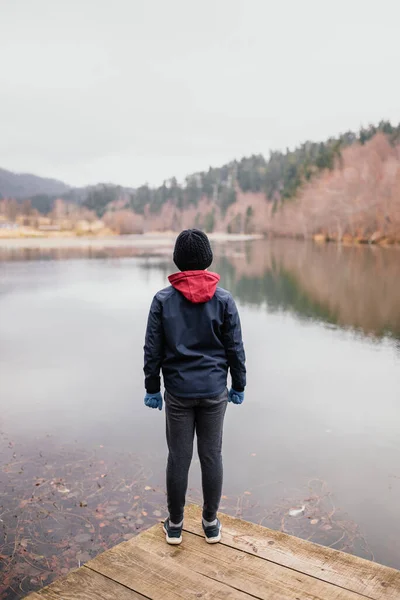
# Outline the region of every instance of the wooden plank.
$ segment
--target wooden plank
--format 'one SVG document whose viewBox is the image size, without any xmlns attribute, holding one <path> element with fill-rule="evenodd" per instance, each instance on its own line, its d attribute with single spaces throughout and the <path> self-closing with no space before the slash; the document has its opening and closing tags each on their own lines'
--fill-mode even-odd
<svg viewBox="0 0 400 600">
<path fill-rule="evenodd" d="M 29 596 L 27 600 L 129 600 L 144 600 L 146 597 L 115 582 L 85 567 L 73 571 L 61 579 L 42 589 L 39 593 L 34 595 L 33 597 Z"/>
<path fill-rule="evenodd" d="M 165 544 L 165 555 L 160 558 L 148 552 L 135 543 L 129 544 L 125 542 L 93 559 L 84 566 L 98 572 L 131 589 L 135 590 L 153 600 L 205 600 L 249 600 L 251 596 L 185 568 L 174 558 L 173 551 Z M 175 547 L 176 556 L 180 555 L 179 548 Z M 137 539 L 133 537 L 133 542 Z"/>
<path fill-rule="evenodd" d="M 153 528 L 127 543 L 154 555 L 156 563 L 167 557 L 171 558 L 175 563 L 177 572 L 183 567 L 247 593 L 256 598 L 263 600 L 296 600 L 300 599 L 305 600 L 366 600 L 363 596 L 301 573 L 231 547 L 222 545 L 209 545 L 200 537 L 189 532 L 185 532 L 183 544 L 177 549 L 167 546 L 161 525 Z"/>
<path fill-rule="evenodd" d="M 38 595 L 39 594 L 32 592 L 34 593 L 29 594 L 29 596 L 25 597 L 25 600 L 43 600 L 43 597 Z"/>
<path fill-rule="evenodd" d="M 249 553 L 276 563 L 365 596 L 374 600 L 400 600 L 400 572 L 396 570 L 363 559 L 312 543 L 238 519 L 220 513 L 219 517 L 223 526 L 222 544 Z M 203 537 L 201 522 L 201 509 L 195 505 L 188 506 L 185 513 L 184 530 Z"/>
</svg>

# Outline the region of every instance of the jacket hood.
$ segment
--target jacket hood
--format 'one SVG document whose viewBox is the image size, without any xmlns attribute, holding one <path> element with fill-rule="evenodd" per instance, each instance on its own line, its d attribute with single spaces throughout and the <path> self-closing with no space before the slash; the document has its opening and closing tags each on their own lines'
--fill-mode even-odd
<svg viewBox="0 0 400 600">
<path fill-rule="evenodd" d="M 193 271 L 185 271 L 173 274 L 168 277 L 170 284 L 176 289 L 188 300 L 193 303 L 204 303 L 209 301 L 214 296 L 220 277 L 218 274 L 212 272 L 201 270 L 195 270 Z"/>
</svg>

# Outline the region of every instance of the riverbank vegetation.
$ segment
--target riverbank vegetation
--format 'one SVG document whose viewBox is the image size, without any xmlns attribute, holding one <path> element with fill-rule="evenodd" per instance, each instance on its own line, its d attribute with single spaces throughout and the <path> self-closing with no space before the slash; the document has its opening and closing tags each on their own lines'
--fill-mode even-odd
<svg viewBox="0 0 400 600">
<path fill-rule="evenodd" d="M 148 231 L 176 231 L 184 227 L 196 226 L 208 232 L 218 231 L 232 233 L 261 233 L 277 236 L 314 237 L 319 240 L 383 242 L 389 243 L 400 241 L 400 125 L 394 126 L 388 121 L 382 121 L 377 125 L 365 126 L 356 133 L 349 131 L 322 142 L 307 141 L 296 148 L 270 152 L 268 159 L 260 154 L 232 161 L 223 166 L 190 175 L 181 183 L 174 176 L 157 188 L 145 184 L 135 189 L 108 184 L 73 189 L 66 186 L 63 192 L 28 195 L 25 187 L 23 197 L 0 196 L 0 235 L 10 237 L 21 235 L 48 235 L 60 232 L 65 235 L 100 234 L 113 232 L 118 234 L 141 233 Z"/>
</svg>

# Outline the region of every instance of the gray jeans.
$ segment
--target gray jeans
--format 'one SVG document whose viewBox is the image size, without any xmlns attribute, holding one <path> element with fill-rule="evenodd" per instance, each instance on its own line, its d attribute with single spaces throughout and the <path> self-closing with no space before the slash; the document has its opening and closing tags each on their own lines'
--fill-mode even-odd
<svg viewBox="0 0 400 600">
<path fill-rule="evenodd" d="M 165 391 L 166 427 L 166 436 L 169 450 L 167 468 L 167 494 L 169 515 L 172 523 L 180 523 L 184 515 L 185 498 L 187 489 L 189 468 L 192 460 L 194 435 L 196 431 L 198 453 L 202 470 L 203 506 L 203 518 L 208 521 L 213 521 L 216 517 L 221 497 L 223 476 L 222 449 L 223 424 L 227 403 L 228 395 L 226 389 L 222 394 L 216 397 L 204 399 L 178 398 Z"/>
</svg>

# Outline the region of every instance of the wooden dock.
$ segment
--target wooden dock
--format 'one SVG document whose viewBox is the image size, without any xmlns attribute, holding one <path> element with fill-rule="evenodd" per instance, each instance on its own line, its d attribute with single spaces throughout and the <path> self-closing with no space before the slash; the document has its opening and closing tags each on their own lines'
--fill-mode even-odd
<svg viewBox="0 0 400 600">
<path fill-rule="evenodd" d="M 30 594 L 26 600 L 126 600 L 142 599 L 163 600 L 204 600 L 221 599 L 244 600 L 256 599 L 271 600 L 360 600 L 371 599 L 400 600 L 400 571 L 396 570 L 327 548 L 275 531 L 221 514 L 220 518 L 223 526 L 222 543 L 214 545 L 206 544 L 201 529 L 201 512 L 199 507 L 191 506 L 186 509 L 183 542 L 180 546 L 167 546 L 161 523 L 99 555 L 84 566 L 36 593 Z"/>
</svg>

